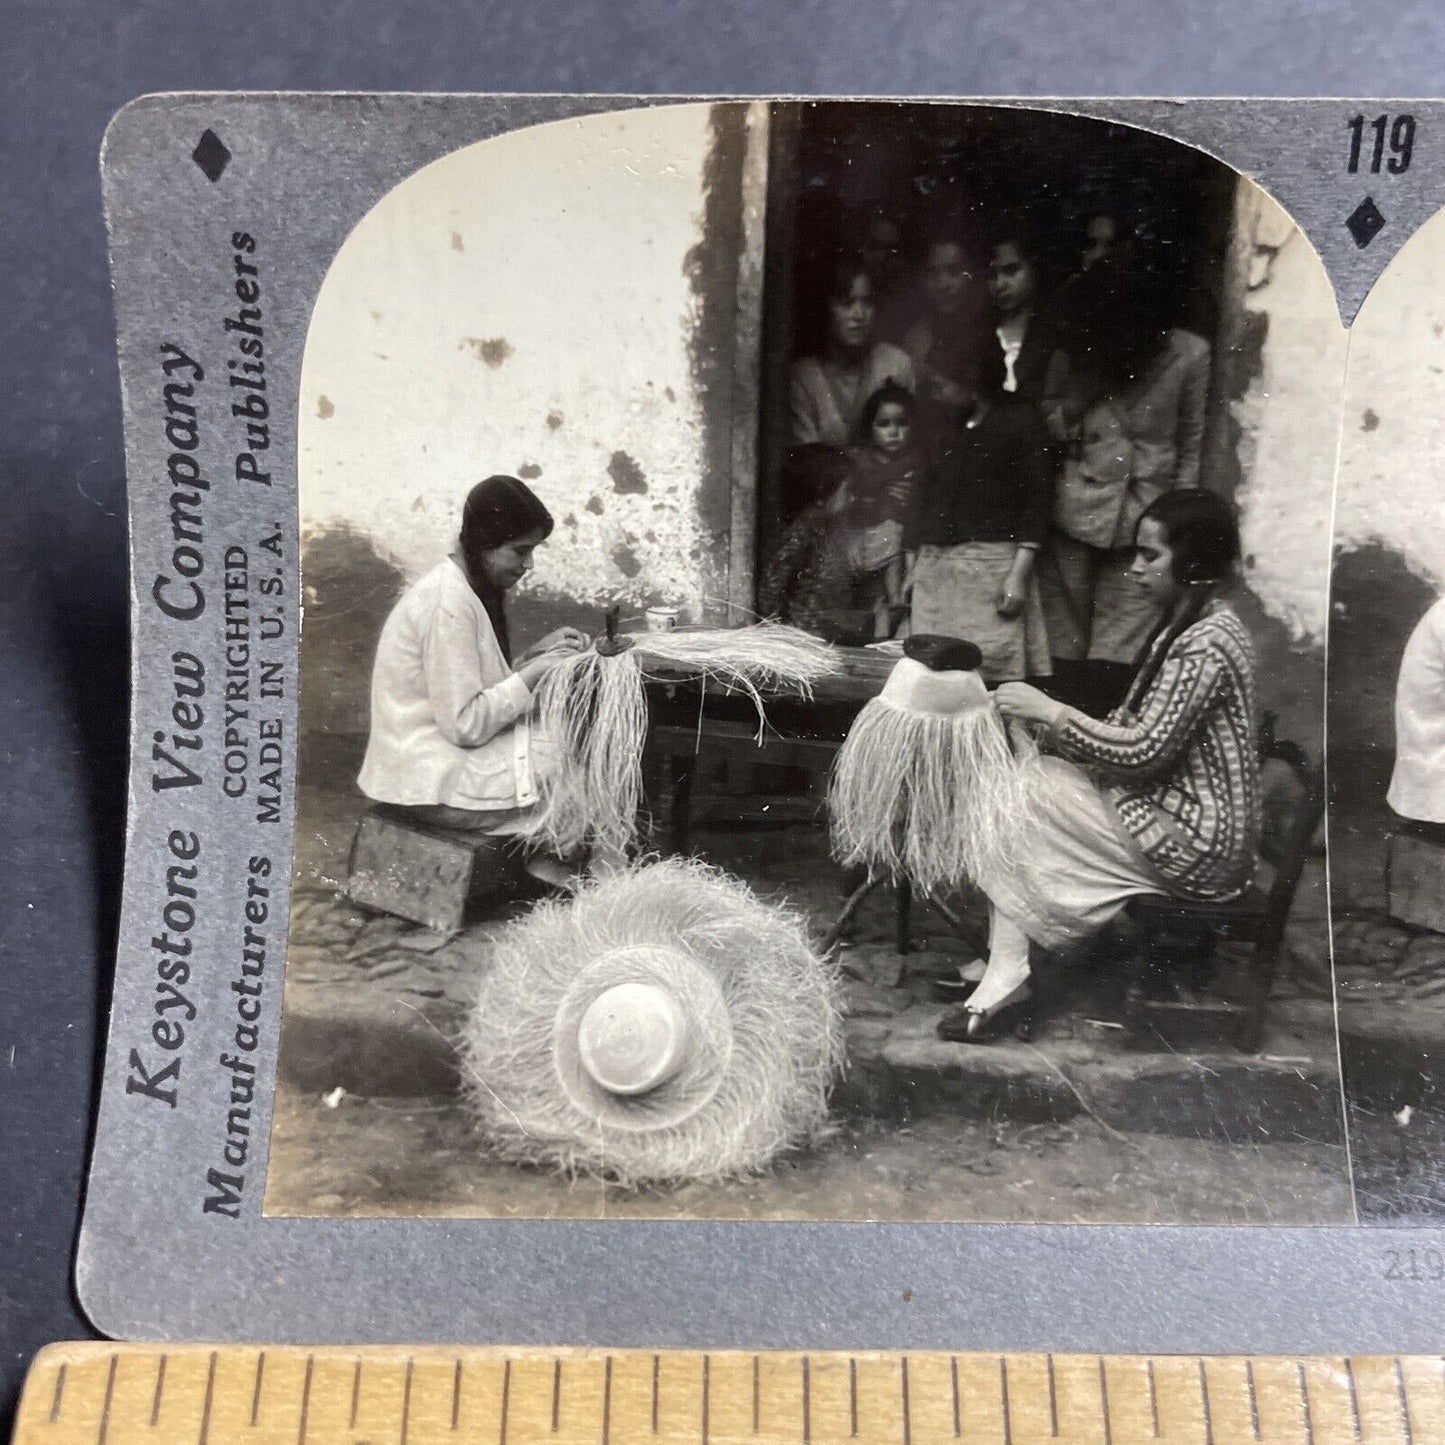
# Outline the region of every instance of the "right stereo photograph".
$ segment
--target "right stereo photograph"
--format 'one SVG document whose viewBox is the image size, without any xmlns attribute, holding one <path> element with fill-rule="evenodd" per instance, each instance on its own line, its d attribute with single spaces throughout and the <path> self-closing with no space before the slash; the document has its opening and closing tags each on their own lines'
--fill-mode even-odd
<svg viewBox="0 0 1445 1445">
<path fill-rule="evenodd" d="M 1351 329 L 1338 472 L 1328 656 L 1328 836 L 1337 1011 L 1358 1214 L 1362 1222 L 1417 1223 L 1445 1218 L 1445 757 L 1445 215 L 1440 213 L 1413 236 L 1375 285 Z"/>
</svg>

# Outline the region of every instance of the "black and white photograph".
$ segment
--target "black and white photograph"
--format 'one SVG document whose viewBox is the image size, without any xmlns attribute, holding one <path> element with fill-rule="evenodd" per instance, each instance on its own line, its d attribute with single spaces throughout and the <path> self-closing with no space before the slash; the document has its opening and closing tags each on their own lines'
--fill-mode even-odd
<svg viewBox="0 0 1445 1445">
<path fill-rule="evenodd" d="M 1355 1221 L 1336 1024 L 1325 842 L 1325 643 L 1367 615 L 1329 596 L 1337 450 L 1380 472 L 1396 404 L 1407 419 L 1388 456 L 1419 455 L 1429 382 L 1384 371 L 1359 438 L 1354 360 L 1325 266 L 1291 216 L 1251 179 L 1201 151 L 1133 126 L 1014 105 L 747 101 L 618 108 L 452 149 L 383 194 L 336 250 L 307 319 L 296 434 L 302 588 L 295 830 L 279 1061 L 265 1187 L 269 1216 L 1299 1225 Z M 1422 960 L 1445 920 L 1427 881 L 1445 809 L 1418 800 L 1440 781 L 1424 695 L 1439 684 L 1440 631 L 1426 620 L 1408 652 L 1434 679 L 1403 680 L 1388 876 L 1347 927 L 1397 930 Z M 1398 534 L 1367 520 L 1374 482 L 1353 513 L 1349 557 L 1390 551 L 1389 591 L 1356 583 L 1398 625 L 1442 573 L 1405 498 L 1386 504 Z M 1391 717 L 1343 701 L 1333 657 L 1329 698 L 1377 757 Z"/>
<path fill-rule="evenodd" d="M 1445 312 L 1439 300 L 1445 273 L 1445 227 L 1438 216 L 1414 234 L 1377 283 L 1353 325 L 1335 512 L 1332 612 L 1329 631 L 1330 871 L 1341 1046 L 1360 1217 L 1370 1222 L 1403 1223 L 1445 1219 L 1445 871 L 1445 493 L 1440 482 L 1445 455 L 1438 404 L 1445 373 Z"/>
</svg>

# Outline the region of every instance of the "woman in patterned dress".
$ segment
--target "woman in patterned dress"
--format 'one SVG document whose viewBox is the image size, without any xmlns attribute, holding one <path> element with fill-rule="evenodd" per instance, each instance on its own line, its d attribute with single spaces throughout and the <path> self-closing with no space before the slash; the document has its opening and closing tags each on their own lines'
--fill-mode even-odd
<svg viewBox="0 0 1445 1445">
<path fill-rule="evenodd" d="M 1219 596 L 1232 579 L 1240 550 L 1237 524 L 1230 504 L 1211 492 L 1184 490 L 1164 494 L 1143 511 L 1136 533 L 1131 579 L 1158 607 L 1161 617 L 1123 704 L 1103 722 L 1058 702 L 1025 682 L 1005 682 L 994 695 L 1003 717 L 1038 729 L 1047 785 L 1038 789 L 1037 816 L 1014 869 L 976 881 L 990 904 L 990 946 L 985 974 L 965 1004 L 939 1024 L 940 1035 L 962 1041 L 986 1041 L 1029 999 L 1029 942 L 1056 949 L 1085 938 L 1110 920 L 1133 895 L 1154 894 L 1206 901 L 1228 901 L 1247 888 L 1256 865 L 1261 819 L 1255 728 L 1254 650 L 1245 626 Z"/>
</svg>

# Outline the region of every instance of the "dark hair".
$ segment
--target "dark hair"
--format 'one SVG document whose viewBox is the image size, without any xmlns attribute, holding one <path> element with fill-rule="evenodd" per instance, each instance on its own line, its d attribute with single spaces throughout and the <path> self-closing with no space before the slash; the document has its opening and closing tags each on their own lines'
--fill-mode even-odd
<svg viewBox="0 0 1445 1445">
<path fill-rule="evenodd" d="M 1002 348 L 993 329 L 980 329 L 975 348 L 974 378 L 980 397 L 994 398 L 1002 394 L 1007 377 L 1007 365 Z"/>
<path fill-rule="evenodd" d="M 534 492 L 518 479 L 509 475 L 498 474 L 489 477 L 472 488 L 465 501 L 462 513 L 460 541 L 463 553 L 469 562 L 476 553 L 496 548 L 534 531 L 540 531 L 545 539 L 555 527 L 551 514 Z"/>
<path fill-rule="evenodd" d="M 511 650 L 502 591 L 488 580 L 481 555 L 537 531 L 545 539 L 554 528 L 553 517 L 537 496 L 521 480 L 503 473 L 489 477 L 471 489 L 463 506 L 460 534 L 460 550 L 471 585 L 488 613 L 502 654 L 510 665 Z"/>
<path fill-rule="evenodd" d="M 873 425 L 879 411 L 886 404 L 902 405 L 911 421 L 916 413 L 916 400 L 908 389 L 893 381 L 887 381 L 872 392 L 865 402 L 855 427 L 855 441 L 866 445 L 871 439 Z"/>
<path fill-rule="evenodd" d="M 1183 606 L 1175 618 L 1164 618 L 1149 636 L 1125 705 L 1135 706 L 1151 686 L 1173 641 L 1199 617 L 1213 587 L 1230 579 L 1240 556 L 1240 536 L 1234 507 L 1218 494 L 1196 488 L 1179 488 L 1160 495 L 1143 510 L 1136 525 L 1136 532 L 1147 520 L 1155 523 L 1164 531 L 1171 552 L 1171 573 L 1175 581 L 1188 588 Z M 1165 641 L 1155 647 L 1162 634 Z"/>
<path fill-rule="evenodd" d="M 828 284 L 825 293 L 825 299 L 831 302 L 848 300 L 855 281 L 861 275 L 867 279 L 871 291 L 876 292 L 876 283 L 872 268 L 861 254 L 856 252 L 846 252 L 835 258 L 827 273 Z"/>
<path fill-rule="evenodd" d="M 1042 271 L 1044 263 L 1044 246 L 1039 232 L 1030 220 L 1023 216 L 1014 215 L 1000 218 L 991 225 L 986 238 L 987 252 L 989 256 L 1004 245 L 1013 245 L 1037 273 Z"/>
<path fill-rule="evenodd" d="M 1136 379 L 1157 355 L 1169 332 L 1168 294 L 1164 279 L 1151 267 L 1122 259 L 1117 253 L 1079 275 L 1071 284 L 1065 320 L 1066 346 L 1072 359 L 1085 373 L 1091 373 L 1107 386 L 1124 386 Z"/>
<path fill-rule="evenodd" d="M 1182 584 L 1216 584 L 1228 579 L 1240 558 L 1240 538 L 1235 511 L 1232 505 L 1217 493 L 1196 488 L 1180 488 L 1162 494 L 1147 506 L 1138 522 L 1152 521 L 1160 526 L 1169 540 L 1174 579 Z"/>
</svg>

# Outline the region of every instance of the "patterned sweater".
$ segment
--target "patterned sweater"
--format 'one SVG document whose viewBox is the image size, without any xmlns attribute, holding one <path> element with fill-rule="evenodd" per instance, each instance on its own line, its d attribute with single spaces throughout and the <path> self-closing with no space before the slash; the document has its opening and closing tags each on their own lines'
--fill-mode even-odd
<svg viewBox="0 0 1445 1445">
<path fill-rule="evenodd" d="M 1087 769 L 1104 787 L 1125 829 L 1173 893 L 1191 899 L 1221 902 L 1237 896 L 1249 885 L 1257 861 L 1261 816 L 1255 725 L 1254 650 L 1246 629 L 1230 609 L 1218 605 L 1176 637 L 1147 692 L 1135 705 L 1118 708 L 1103 722 L 1075 714 L 1052 731 L 1051 750 Z"/>
</svg>

